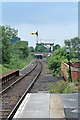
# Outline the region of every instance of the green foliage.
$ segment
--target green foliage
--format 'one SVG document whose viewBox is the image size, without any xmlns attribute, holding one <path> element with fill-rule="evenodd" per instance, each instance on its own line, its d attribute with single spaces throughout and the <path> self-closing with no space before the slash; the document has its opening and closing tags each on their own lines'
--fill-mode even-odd
<svg viewBox="0 0 80 120">
<path fill-rule="evenodd" d="M 31 62 L 32 58 L 33 59 L 31 55 L 27 57 L 28 58 L 20 59 L 19 56 L 16 56 L 12 58 L 10 64 L 8 64 L 8 67 L 11 69 L 21 69 L 22 68 Z"/>
<path fill-rule="evenodd" d="M 60 81 L 54 84 L 49 84 L 49 92 L 53 93 L 52 92 L 58 93 L 62 93 L 66 86 L 65 82 L 62 80 L 60 80 Z"/>
<path fill-rule="evenodd" d="M 48 48 L 46 47 L 42 44 L 37 44 L 35 48 L 35 52 L 48 52 Z"/>
<path fill-rule="evenodd" d="M 60 47 L 59 43 L 58 45 L 57 43 L 54 47 L 53 45 L 53 51 L 58 50 Z"/>
<path fill-rule="evenodd" d="M 28 47 L 28 42 L 24 41 L 20 41 L 16 43 L 16 48 L 20 56 L 20 58 L 24 58 L 28 57 L 28 52 L 29 54 Z"/>
<path fill-rule="evenodd" d="M 52 55 L 48 58 L 48 62 L 49 68 L 50 69 L 53 71 L 53 75 L 60 75 L 60 71 L 61 67 L 60 69 L 61 65 L 61 63 L 65 58 L 66 60 L 66 48 L 64 46 L 63 48 L 59 48 L 59 49 L 54 51 Z"/>
<path fill-rule="evenodd" d="M 29 48 L 29 52 L 34 52 L 35 51 L 33 47 L 31 45 Z"/>
<path fill-rule="evenodd" d="M 55 84 L 49 84 L 49 92 L 50 92 L 53 93 L 51 92 L 60 93 L 73 93 L 78 91 L 78 85 L 77 87 L 76 83 L 69 83 L 62 80 L 59 81 Z"/>
<path fill-rule="evenodd" d="M 13 64 L 15 62 L 16 63 L 18 59 L 20 59 L 27 58 L 29 53 L 28 48 L 28 42 L 24 41 L 21 41 L 20 38 L 19 39 L 17 35 L 18 31 L 13 28 L 12 28 L 9 26 L 0 26 L 0 49 L 2 49 L 2 52 L 0 54 L 2 53 L 1 57 L 2 55 L 2 62 L 0 58 L 0 63 L 3 64 Z"/>
<path fill-rule="evenodd" d="M 66 40 L 64 41 L 65 45 L 70 47 L 71 45 L 71 41 L 70 40 Z"/>
<path fill-rule="evenodd" d="M 10 54 L 12 45 L 11 42 L 12 37 L 17 35 L 17 30 L 14 30 L 16 29 L 9 27 L 11 26 L 0 26 L 0 33 L 1 31 L 0 40 L 2 48 L 2 63 L 9 63 L 10 61 L 10 57 L 11 59 Z"/>
<path fill-rule="evenodd" d="M 0 74 L 5 73 L 10 71 L 10 69 L 5 67 L 6 66 L 4 66 L 0 64 Z"/>
<path fill-rule="evenodd" d="M 78 91 L 78 89 L 75 85 L 74 83 L 67 83 L 67 84 L 64 90 L 63 89 L 63 93 L 73 93 L 77 91 Z"/>
<path fill-rule="evenodd" d="M 80 38 L 79 37 L 75 37 L 69 40 L 65 40 L 64 42 L 67 47 L 68 45 L 71 50 L 70 52 L 71 60 L 73 58 L 74 60 L 74 57 L 76 62 L 76 58 L 78 60 L 80 60 L 80 51 L 79 53 L 80 49 Z"/>
<path fill-rule="evenodd" d="M 1 65 L 0 63 L 0 74 L 11 71 L 11 70 L 16 69 L 20 69 L 24 67 L 30 63 L 32 61 L 33 57 L 30 55 L 26 58 L 22 59 L 18 58 L 20 57 L 15 55 L 16 56 L 12 58 L 10 63 L 8 64 Z"/>
<path fill-rule="evenodd" d="M 28 42 L 26 41 L 21 41 L 21 40 L 17 35 L 18 31 L 13 28 L 12 28 L 9 26 L 0 26 L 0 51 L 1 49 L 0 54 L 0 64 L 4 64 L 2 65 L 6 67 L 9 69 L 9 68 L 12 69 L 22 68 L 22 66 L 24 66 L 28 61 L 28 57 L 29 53 L 28 48 Z M 4 69 L 3 72 L 5 71 Z"/>
<path fill-rule="evenodd" d="M 74 49 L 76 49 L 76 47 L 79 43 L 80 45 L 80 38 L 79 37 L 75 37 L 69 40 L 66 40 L 64 41 L 65 45 L 73 48 Z"/>
<path fill-rule="evenodd" d="M 66 46 L 63 47 L 58 49 L 54 51 L 50 57 L 48 59 L 48 65 L 51 70 L 52 70 L 54 76 L 55 75 L 60 75 L 61 71 L 61 63 L 62 61 L 68 64 L 68 60 L 66 50 Z M 70 58 L 70 62 L 75 62 L 80 60 L 76 57 L 76 55 L 75 51 L 73 47 L 70 47 Z M 70 41 L 65 41 L 65 44 L 67 44 L 70 46 L 70 42 L 69 44 Z M 75 43 L 75 44 L 79 43 L 79 41 Z M 79 39 L 77 38 L 76 38 L 74 39 Z M 72 38 L 72 40 L 73 40 L 73 39 Z M 68 42 L 69 43 L 67 43 L 67 42 Z M 69 78 L 69 80 L 70 80 L 70 79 Z"/>
</svg>

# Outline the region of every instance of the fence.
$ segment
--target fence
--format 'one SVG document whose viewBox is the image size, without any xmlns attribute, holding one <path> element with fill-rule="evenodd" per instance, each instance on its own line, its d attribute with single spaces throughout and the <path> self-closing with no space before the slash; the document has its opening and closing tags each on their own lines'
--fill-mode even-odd
<svg viewBox="0 0 80 120">
<path fill-rule="evenodd" d="M 72 80 L 76 80 L 80 81 L 80 62 L 75 62 L 77 63 L 71 63 L 70 67 L 71 65 L 71 74 Z M 68 78 L 68 68 L 69 68 L 68 64 L 67 64 L 63 62 L 61 64 L 61 72 L 63 76 L 63 77 L 66 81 Z"/>
<path fill-rule="evenodd" d="M 14 77 L 19 76 L 19 70 L 14 70 L 12 71 L 7 73 L 3 75 L 0 75 L 0 83 L 2 80 L 2 84 L 3 84 L 12 79 L 12 78 L 16 78 Z"/>
</svg>

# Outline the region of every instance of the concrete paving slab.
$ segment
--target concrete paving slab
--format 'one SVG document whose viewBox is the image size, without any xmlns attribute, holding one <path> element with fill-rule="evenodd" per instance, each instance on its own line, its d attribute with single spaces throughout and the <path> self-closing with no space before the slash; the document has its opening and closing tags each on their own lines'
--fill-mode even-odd
<svg viewBox="0 0 80 120">
<path fill-rule="evenodd" d="M 22 115 L 17 118 L 36 118 L 34 119 L 39 118 L 49 118 L 49 112 L 43 111 L 26 111 L 28 112 L 24 111 L 24 113 L 20 114 Z"/>
<path fill-rule="evenodd" d="M 42 93 L 29 93 L 25 98 L 15 115 L 14 118 L 35 118 L 33 119 L 37 118 L 36 119 L 40 118 L 39 119 L 43 118 L 45 119 L 49 119 L 53 120 L 51 119 L 58 120 L 56 119 L 65 120 L 67 117 L 69 120 L 71 119 L 75 119 L 77 120 L 77 118 L 80 118 L 80 110 L 78 105 L 78 101 L 79 101 L 78 95 L 77 93 L 71 94 L 58 94 Z"/>
<path fill-rule="evenodd" d="M 50 98 L 50 94 L 46 93 L 34 93 L 29 95 L 31 96 L 29 97 L 26 96 L 28 99 L 27 103 L 25 100 L 25 106 L 22 106 L 21 111 L 19 107 L 19 109 L 15 116 L 13 117 L 16 118 L 49 118 L 49 112 Z"/>
<path fill-rule="evenodd" d="M 76 119 L 79 118 L 78 113 L 72 112 L 75 110 L 71 108 L 64 108 L 64 113 L 65 111 L 66 118 L 72 118 L 72 120 L 73 120 L 74 117 Z"/>
<path fill-rule="evenodd" d="M 50 107 L 50 118 L 56 118 L 54 119 L 59 118 L 61 118 L 65 120 L 65 116 L 64 111 L 62 104 L 62 102 L 60 94 L 51 94 L 51 98 Z"/>
<path fill-rule="evenodd" d="M 80 110 L 79 112 L 80 107 L 79 109 L 80 106 L 78 105 L 79 101 L 78 93 L 74 93 L 70 94 L 61 94 L 62 99 L 63 103 L 64 110 L 66 117 L 67 118 L 69 118 L 74 119 L 72 118 L 79 119 L 80 117 Z"/>
<path fill-rule="evenodd" d="M 64 107 L 65 108 L 78 108 L 79 107 L 78 104 L 78 100 L 79 102 L 78 98 L 78 94 L 77 93 L 73 93 L 71 94 L 61 94 L 62 99 Z"/>
</svg>

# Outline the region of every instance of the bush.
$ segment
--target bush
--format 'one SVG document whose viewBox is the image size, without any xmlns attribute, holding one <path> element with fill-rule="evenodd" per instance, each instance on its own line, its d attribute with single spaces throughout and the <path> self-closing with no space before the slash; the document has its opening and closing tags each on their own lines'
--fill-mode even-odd
<svg viewBox="0 0 80 120">
<path fill-rule="evenodd" d="M 80 91 L 79 87 L 80 89 L 79 83 L 77 86 L 76 83 L 69 83 L 62 80 L 61 80 L 59 81 L 55 84 L 49 84 L 49 92 L 53 93 L 51 92 L 60 93 L 73 93 L 78 91 L 79 89 Z"/>
<path fill-rule="evenodd" d="M 30 55 L 29 54 L 28 58 L 23 59 L 19 59 L 19 57 L 18 56 L 10 60 L 12 61 L 8 64 L 6 64 L 0 65 L 1 70 L 0 68 L 0 74 L 8 72 L 14 69 L 20 69 L 24 67 L 30 63 L 32 61 L 33 57 Z"/>
<path fill-rule="evenodd" d="M 66 86 L 66 83 L 62 80 L 58 81 L 57 83 L 53 84 L 49 84 L 49 92 L 52 92 L 50 93 L 54 92 L 58 93 L 62 93 Z"/>
<path fill-rule="evenodd" d="M 61 48 L 55 51 L 54 52 L 48 59 L 48 63 L 49 69 L 53 71 L 53 75 L 61 75 L 61 65 L 62 59 L 63 61 L 66 57 L 66 51 L 64 46 L 63 48 Z"/>
<path fill-rule="evenodd" d="M 5 73 L 10 71 L 11 70 L 6 67 L 0 64 L 0 74 Z"/>
<path fill-rule="evenodd" d="M 59 48 L 59 49 L 54 51 L 52 55 L 48 58 L 48 65 L 50 70 L 52 70 L 54 76 L 55 75 L 61 75 L 61 62 L 64 61 L 66 63 L 68 63 L 68 60 L 66 51 L 66 47 L 61 47 L 63 48 Z M 75 61 L 79 61 L 79 60 L 75 58 L 75 52 L 73 48 L 70 48 L 70 60 L 71 62 Z"/>
<path fill-rule="evenodd" d="M 77 91 L 78 90 L 77 86 L 73 83 L 68 83 L 64 90 L 63 89 L 63 93 L 73 93 Z"/>
</svg>

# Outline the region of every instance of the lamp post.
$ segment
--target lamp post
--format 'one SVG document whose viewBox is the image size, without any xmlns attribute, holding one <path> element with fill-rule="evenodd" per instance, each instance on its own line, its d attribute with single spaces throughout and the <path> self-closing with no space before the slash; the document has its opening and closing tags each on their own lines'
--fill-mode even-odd
<svg viewBox="0 0 80 120">
<path fill-rule="evenodd" d="M 66 49 L 68 61 L 69 69 L 69 77 L 71 83 L 72 81 L 71 73 L 70 60 L 70 50 L 68 46 Z"/>
</svg>

